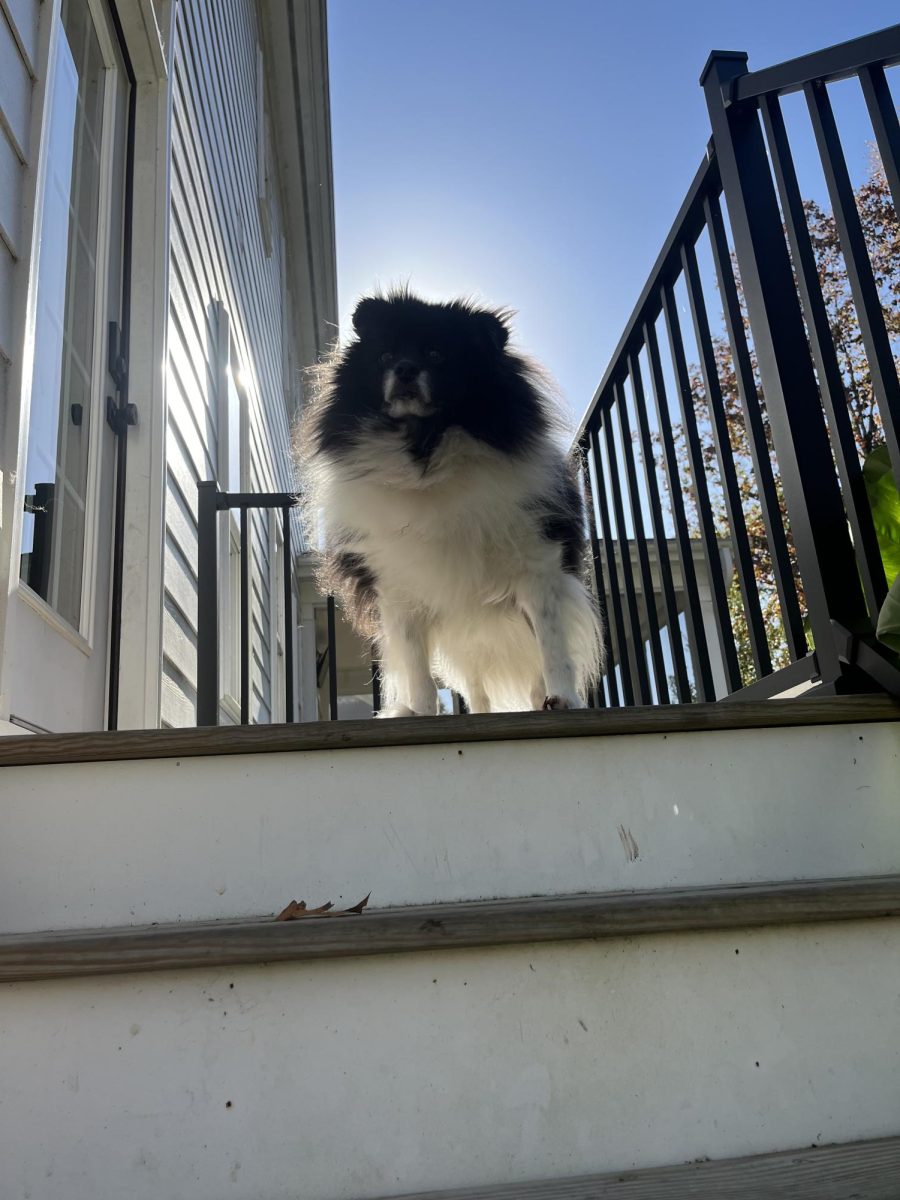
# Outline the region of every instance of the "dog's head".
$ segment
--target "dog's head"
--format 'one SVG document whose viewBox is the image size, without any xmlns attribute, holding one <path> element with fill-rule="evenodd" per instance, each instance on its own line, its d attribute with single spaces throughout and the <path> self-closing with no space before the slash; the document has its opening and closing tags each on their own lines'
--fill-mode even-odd
<svg viewBox="0 0 900 1200">
<path fill-rule="evenodd" d="M 371 399 L 389 417 L 397 420 L 447 418 L 462 406 L 480 379 L 495 373 L 508 340 L 508 328 L 500 314 L 459 303 L 431 304 L 404 293 L 386 298 L 369 296 L 360 301 L 353 315 L 353 326 L 358 338 L 354 355 L 370 379 Z"/>
<path fill-rule="evenodd" d="M 528 363 L 508 347 L 509 331 L 507 315 L 462 301 L 431 304 L 405 291 L 360 299 L 352 317 L 356 339 L 337 354 L 331 369 L 326 410 L 318 415 L 318 448 L 335 453 L 350 453 L 360 435 L 382 432 L 401 435 L 410 454 L 418 460 L 428 460 L 449 429 L 459 429 L 500 450 L 515 452 L 545 429 L 544 404 Z"/>
</svg>

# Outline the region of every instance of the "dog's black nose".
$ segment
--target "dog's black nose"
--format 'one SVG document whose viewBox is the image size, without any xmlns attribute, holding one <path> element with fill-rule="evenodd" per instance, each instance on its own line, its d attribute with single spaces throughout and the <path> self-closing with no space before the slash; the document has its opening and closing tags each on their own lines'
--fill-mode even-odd
<svg viewBox="0 0 900 1200">
<path fill-rule="evenodd" d="M 395 377 L 399 382 L 406 383 L 411 383 L 416 379 L 420 372 L 420 367 L 418 363 L 409 359 L 401 359 L 393 367 Z"/>
</svg>

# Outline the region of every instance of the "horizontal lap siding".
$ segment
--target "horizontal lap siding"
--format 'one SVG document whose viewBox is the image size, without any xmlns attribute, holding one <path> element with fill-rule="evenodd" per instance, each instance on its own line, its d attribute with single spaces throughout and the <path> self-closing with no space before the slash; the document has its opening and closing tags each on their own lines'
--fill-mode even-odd
<svg viewBox="0 0 900 1200">
<path fill-rule="evenodd" d="M 258 31 L 255 5 L 248 0 L 182 0 L 177 19 L 172 134 L 170 286 L 164 648 L 164 674 L 161 718 L 164 725 L 184 725 L 196 722 L 197 548 L 196 509 L 197 481 L 215 477 L 217 456 L 217 302 L 224 304 L 241 359 L 250 377 L 247 387 L 250 425 L 250 490 L 289 490 L 293 487 L 288 419 L 285 404 L 285 268 L 278 192 L 271 189 L 272 255 L 265 255 L 256 198 L 256 80 Z M 268 529 L 265 513 L 251 516 L 251 719 L 267 721 L 271 713 Z"/>
<path fill-rule="evenodd" d="M 17 258 L 21 253 L 21 218 L 22 214 L 21 197 L 23 177 L 23 166 L 4 128 L 0 127 L 0 238 L 9 256 Z"/>
</svg>

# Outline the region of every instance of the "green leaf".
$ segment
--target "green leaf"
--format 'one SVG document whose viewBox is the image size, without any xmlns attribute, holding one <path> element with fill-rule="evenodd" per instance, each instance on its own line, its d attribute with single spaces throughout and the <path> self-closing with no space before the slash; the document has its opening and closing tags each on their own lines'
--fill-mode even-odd
<svg viewBox="0 0 900 1200">
<path fill-rule="evenodd" d="M 900 497 L 894 480 L 887 446 L 880 446 L 869 454 L 863 467 L 863 475 L 872 512 L 874 525 L 889 586 L 900 574 Z"/>
<path fill-rule="evenodd" d="M 879 614 L 876 632 L 878 639 L 895 651 L 900 652 L 900 497 L 893 476 L 887 446 L 880 446 L 867 457 L 862 470 L 872 511 L 873 521 L 887 580 L 890 590 Z"/>
<path fill-rule="evenodd" d="M 893 650 L 900 653 L 900 574 L 895 579 L 880 612 L 876 632 L 878 639 Z"/>
</svg>

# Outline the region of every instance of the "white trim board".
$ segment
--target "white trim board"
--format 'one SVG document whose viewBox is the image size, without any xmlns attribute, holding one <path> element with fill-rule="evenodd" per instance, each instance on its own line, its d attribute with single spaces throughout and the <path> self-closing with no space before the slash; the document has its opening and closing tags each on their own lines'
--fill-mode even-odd
<svg viewBox="0 0 900 1200">
<path fill-rule="evenodd" d="M 169 185 L 171 106 L 171 63 L 177 3 L 157 5 L 165 22 L 168 63 L 157 64 L 154 38 L 147 34 L 152 52 L 142 56 L 134 29 L 148 31 L 147 0 L 127 0 L 128 19 L 122 14 L 123 27 L 138 77 L 134 159 L 132 277 L 129 398 L 138 407 L 139 423 L 128 431 L 128 447 L 120 659 L 118 727 L 122 729 L 151 728 L 159 725 L 162 679 L 163 609 L 163 560 L 165 521 L 167 395 L 166 391 L 166 343 L 169 294 Z M 155 62 L 155 74 L 148 69 Z"/>
</svg>

